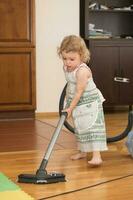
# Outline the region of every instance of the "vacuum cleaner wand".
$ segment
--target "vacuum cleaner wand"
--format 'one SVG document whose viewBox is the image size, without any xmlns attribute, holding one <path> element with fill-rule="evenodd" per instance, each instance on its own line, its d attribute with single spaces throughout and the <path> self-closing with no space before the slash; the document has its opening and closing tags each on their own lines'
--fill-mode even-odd
<svg viewBox="0 0 133 200">
<path fill-rule="evenodd" d="M 35 175 L 33 174 L 22 174 L 18 175 L 18 182 L 23 183 L 33 183 L 37 184 L 42 183 L 47 183 L 64 182 L 65 180 L 65 175 L 61 173 L 57 173 L 53 172 L 51 173 L 47 173 L 46 168 L 49 159 L 52 152 L 53 148 L 60 133 L 64 123 L 67 116 L 67 112 L 62 112 L 61 116 L 56 128 L 48 146 L 46 152 L 38 170 L 37 170 Z"/>
</svg>

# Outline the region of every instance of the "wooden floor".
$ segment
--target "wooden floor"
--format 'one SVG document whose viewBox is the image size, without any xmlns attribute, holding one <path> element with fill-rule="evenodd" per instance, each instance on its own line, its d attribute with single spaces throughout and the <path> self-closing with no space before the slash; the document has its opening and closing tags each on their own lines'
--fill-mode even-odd
<svg viewBox="0 0 133 200">
<path fill-rule="evenodd" d="M 19 183 L 17 181 L 17 176 L 22 173 L 30 173 L 34 174 L 38 168 L 48 144 L 58 122 L 58 118 L 49 119 L 39 118 L 41 119 L 34 120 L 0 121 L 0 171 L 21 187 L 25 192 L 29 194 L 37 200 L 41 199 L 62 200 L 82 200 L 80 199 L 89 200 L 95 200 L 99 199 L 104 200 L 119 200 L 124 199 L 129 200 L 133 199 L 133 160 L 128 153 L 125 144 L 125 140 L 118 142 L 108 144 L 109 150 L 102 153 L 104 161 L 102 166 L 95 168 L 90 167 L 87 163 L 87 159 L 72 161 L 69 159 L 72 154 L 76 152 L 76 143 L 74 135 L 65 128 L 64 127 L 55 146 L 47 167 L 47 172 L 56 171 L 66 174 L 66 182 L 51 184 L 40 185 Z M 127 112 L 107 113 L 105 116 L 107 128 L 107 131 L 110 135 L 121 132 L 125 129 L 127 122 Z"/>
</svg>

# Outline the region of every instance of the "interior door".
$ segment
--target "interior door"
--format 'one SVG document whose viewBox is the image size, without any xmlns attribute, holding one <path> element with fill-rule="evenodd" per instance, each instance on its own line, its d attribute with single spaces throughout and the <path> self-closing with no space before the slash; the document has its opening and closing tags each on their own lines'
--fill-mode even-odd
<svg viewBox="0 0 133 200">
<path fill-rule="evenodd" d="M 0 0 L 0 22 L 1 26 L 0 31 L 0 92 L 1 90 L 0 97 L 0 118 L 19 118 L 30 117 L 30 118 L 35 116 L 36 102 L 36 95 L 35 64 L 35 47 L 36 49 L 35 42 L 35 0 Z"/>
</svg>

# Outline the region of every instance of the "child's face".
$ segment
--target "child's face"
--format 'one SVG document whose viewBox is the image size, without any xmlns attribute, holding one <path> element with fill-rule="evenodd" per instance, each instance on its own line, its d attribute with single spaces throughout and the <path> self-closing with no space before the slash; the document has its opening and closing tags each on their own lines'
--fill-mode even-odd
<svg viewBox="0 0 133 200">
<path fill-rule="evenodd" d="M 72 71 L 81 64 L 81 58 L 79 53 L 77 52 L 73 52 L 71 51 L 66 53 L 64 50 L 62 53 L 62 59 L 64 64 L 67 68 L 68 71 Z"/>
</svg>

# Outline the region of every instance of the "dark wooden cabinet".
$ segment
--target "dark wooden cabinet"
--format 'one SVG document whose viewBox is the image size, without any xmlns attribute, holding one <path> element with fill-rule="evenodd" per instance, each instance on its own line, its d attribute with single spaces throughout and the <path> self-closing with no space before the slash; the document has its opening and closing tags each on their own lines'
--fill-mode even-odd
<svg viewBox="0 0 133 200">
<path fill-rule="evenodd" d="M 120 91 L 119 89 L 120 94 L 120 98 L 119 100 L 120 104 L 125 104 L 132 105 L 133 103 L 133 45 L 132 47 L 128 46 L 120 48 L 120 54 L 119 52 L 120 58 L 120 77 L 125 78 L 125 81 L 121 83 L 120 84 Z M 126 80 L 127 78 L 127 82 L 125 82 Z"/>
<path fill-rule="evenodd" d="M 80 0 L 80 32 L 81 36 L 85 39 L 87 45 L 91 52 L 91 57 L 90 66 L 92 70 L 95 81 L 98 87 L 102 92 L 106 100 L 105 105 L 109 106 L 118 105 L 133 105 L 133 42 L 133 8 L 132 10 L 133 1 L 121 1 L 123 0 L 116 1 L 112 0 L 108 1 L 98 0 L 99 1 Z M 84 21 L 84 23 L 81 22 Z"/>
<path fill-rule="evenodd" d="M 35 77 L 35 17 L 35 4 L 34 0 L 0 0 L 0 22 L 1 26 L 0 33 L 0 91 L 0 118 L 13 118 L 34 117 L 36 106 L 36 100 Z"/>
<path fill-rule="evenodd" d="M 103 45 L 103 41 L 99 41 L 91 40 L 89 46 L 92 54 L 90 64 L 94 77 L 94 79 L 97 85 L 102 92 L 106 100 L 105 105 L 114 105 L 132 105 L 133 101 L 133 89 L 132 91 L 133 85 L 133 46 L 126 44 L 122 44 L 115 41 L 105 42 Z"/>
</svg>

